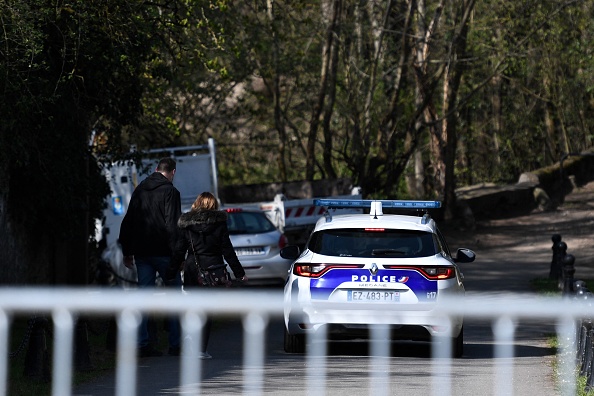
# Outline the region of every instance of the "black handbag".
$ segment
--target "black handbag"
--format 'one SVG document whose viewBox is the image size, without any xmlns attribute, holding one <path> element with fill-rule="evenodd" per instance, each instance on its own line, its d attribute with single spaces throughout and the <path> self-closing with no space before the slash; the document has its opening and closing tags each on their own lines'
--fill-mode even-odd
<svg viewBox="0 0 594 396">
<path fill-rule="evenodd" d="M 232 283 L 230 275 L 226 268 L 227 266 L 225 263 L 218 265 L 209 266 L 206 270 L 202 268 L 199 263 L 199 257 L 196 253 L 194 248 L 191 231 L 189 231 L 191 244 L 195 260 L 198 280 L 197 278 L 198 285 L 205 287 L 231 287 Z"/>
</svg>

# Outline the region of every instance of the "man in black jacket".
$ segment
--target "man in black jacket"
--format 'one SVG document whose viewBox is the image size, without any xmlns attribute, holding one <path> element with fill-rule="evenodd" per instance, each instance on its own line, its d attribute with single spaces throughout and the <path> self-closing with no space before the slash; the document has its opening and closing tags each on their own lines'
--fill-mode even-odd
<svg viewBox="0 0 594 396">
<path fill-rule="evenodd" d="M 124 263 L 129 269 L 136 265 L 139 288 L 154 287 L 157 273 L 172 286 L 181 288 L 181 279 L 178 273 L 173 280 L 167 279 L 167 270 L 175 246 L 177 229 L 177 222 L 181 214 L 181 204 L 180 193 L 173 185 L 176 168 L 176 162 L 171 158 L 165 158 L 160 160 L 154 173 L 140 183 L 133 192 L 128 209 L 121 225 L 119 238 L 124 256 Z M 143 316 L 139 331 L 138 341 L 139 353 L 141 357 L 162 355 L 162 352 L 157 350 L 149 343 L 148 318 Z M 169 355 L 179 355 L 180 347 L 180 327 L 178 318 L 171 318 L 169 322 Z"/>
</svg>

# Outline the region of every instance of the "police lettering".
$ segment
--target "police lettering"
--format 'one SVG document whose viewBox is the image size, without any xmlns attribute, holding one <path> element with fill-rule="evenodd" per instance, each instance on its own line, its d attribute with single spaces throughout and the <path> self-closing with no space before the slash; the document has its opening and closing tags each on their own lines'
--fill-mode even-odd
<svg viewBox="0 0 594 396">
<path fill-rule="evenodd" d="M 359 281 L 362 282 L 396 282 L 396 277 L 394 276 L 389 276 L 385 275 L 381 276 L 373 275 L 366 276 L 368 275 L 352 275 L 352 281 L 355 282 Z"/>
</svg>

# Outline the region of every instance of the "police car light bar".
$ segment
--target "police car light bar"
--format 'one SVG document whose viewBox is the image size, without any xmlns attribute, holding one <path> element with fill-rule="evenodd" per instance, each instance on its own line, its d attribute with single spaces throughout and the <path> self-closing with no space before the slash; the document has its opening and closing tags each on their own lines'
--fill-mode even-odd
<svg viewBox="0 0 594 396">
<path fill-rule="evenodd" d="M 441 207 L 441 201 L 427 201 L 405 200 L 351 200 L 345 199 L 341 200 L 327 199 L 313 199 L 314 206 L 323 206 L 329 208 L 371 208 L 372 202 L 381 202 L 383 208 L 417 209 L 436 209 Z"/>
</svg>

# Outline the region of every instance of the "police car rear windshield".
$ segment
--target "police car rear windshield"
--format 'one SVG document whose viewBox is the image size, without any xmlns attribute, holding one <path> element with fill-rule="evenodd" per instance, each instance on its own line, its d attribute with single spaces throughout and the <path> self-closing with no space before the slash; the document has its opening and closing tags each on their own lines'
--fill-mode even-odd
<svg viewBox="0 0 594 396">
<path fill-rule="evenodd" d="M 335 229 L 315 232 L 309 240 L 308 247 L 312 252 L 329 256 L 347 257 L 390 258 L 404 258 L 427 257 L 437 254 L 439 246 L 433 233 L 412 230 L 350 229 Z"/>
</svg>

